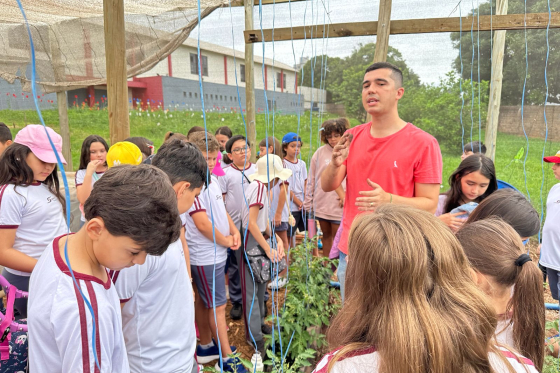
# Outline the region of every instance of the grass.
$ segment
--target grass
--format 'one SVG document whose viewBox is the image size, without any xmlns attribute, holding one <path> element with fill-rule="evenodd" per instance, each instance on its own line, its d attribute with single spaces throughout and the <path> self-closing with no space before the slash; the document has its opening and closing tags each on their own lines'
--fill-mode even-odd
<svg viewBox="0 0 560 373">
<path fill-rule="evenodd" d="M 540 166 L 544 146 L 546 155 L 555 154 L 560 147 L 560 142 L 545 142 L 541 139 L 528 139 L 529 150 L 524 168 L 523 159 L 515 160 L 518 151 L 527 146 L 525 137 L 499 133 L 497 142 L 496 167 L 498 178 L 513 185 L 529 197 L 537 210 L 541 211 L 541 203 L 546 203 L 546 197 L 550 189 L 556 182 L 548 164 L 544 164 L 544 171 Z M 141 136 L 151 139 L 157 148 L 162 144 L 165 133 L 169 131 L 185 133 L 193 126 L 204 126 L 204 120 L 201 112 L 169 110 L 139 111 L 135 110 L 130 112 L 130 136 Z M 272 115 L 258 114 L 256 122 L 257 141 L 273 134 L 280 139 L 287 132 L 299 132 L 303 140 L 302 159 L 309 160 L 310 152 L 319 146 L 317 132 L 318 126 L 322 121 L 335 117 L 330 114 L 321 115 L 307 112 L 300 116 L 276 114 Z M 83 139 L 90 134 L 96 134 L 108 139 L 109 132 L 107 111 L 87 108 L 71 108 L 68 112 L 70 126 L 72 154 L 75 169 L 78 165 L 79 153 Z M 240 113 L 222 113 L 213 111 L 206 114 L 206 121 L 209 131 L 213 132 L 220 126 L 229 126 L 235 134 L 245 134 L 245 127 Z M 22 111 L 2 110 L 0 114 L 0 120 L 9 125 L 14 134 L 26 124 L 39 123 L 37 112 L 32 110 Z M 447 179 L 460 162 L 461 143 L 456 145 L 456 154 L 443 154 L 443 191 L 447 190 Z M 58 111 L 54 109 L 42 111 L 46 124 L 58 131 Z M 351 120 L 352 127 L 360 123 L 356 120 Z M 470 138 L 466 137 L 463 141 L 468 142 Z"/>
</svg>

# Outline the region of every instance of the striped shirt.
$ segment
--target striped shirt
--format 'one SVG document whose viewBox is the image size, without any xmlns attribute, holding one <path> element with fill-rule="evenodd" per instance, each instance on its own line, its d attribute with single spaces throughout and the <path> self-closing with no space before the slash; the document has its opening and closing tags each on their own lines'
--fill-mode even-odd
<svg viewBox="0 0 560 373">
<path fill-rule="evenodd" d="M 93 308 L 96 324 L 95 335 L 96 339 L 95 348 L 101 370 L 96 367 L 92 344 L 92 318 L 89 310 L 78 290 L 60 253 L 58 236 L 47 248 L 35 267 L 30 279 L 28 313 L 29 337 L 29 355 L 30 371 L 37 373 L 56 373 L 83 372 L 103 373 L 130 372 L 122 330 L 122 326 L 119 297 L 109 277 L 104 282 L 98 278 L 73 271 L 74 275 L 83 293 Z"/>
</svg>

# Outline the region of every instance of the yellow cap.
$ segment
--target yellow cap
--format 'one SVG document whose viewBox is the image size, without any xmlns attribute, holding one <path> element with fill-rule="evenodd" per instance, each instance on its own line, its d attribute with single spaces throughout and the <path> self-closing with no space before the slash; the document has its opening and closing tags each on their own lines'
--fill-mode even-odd
<svg viewBox="0 0 560 373">
<path fill-rule="evenodd" d="M 107 154 L 106 160 L 109 168 L 116 166 L 125 164 L 134 165 L 139 165 L 143 159 L 142 154 L 139 148 L 134 144 L 130 142 L 122 141 L 124 142 L 118 142 L 111 146 Z"/>
</svg>

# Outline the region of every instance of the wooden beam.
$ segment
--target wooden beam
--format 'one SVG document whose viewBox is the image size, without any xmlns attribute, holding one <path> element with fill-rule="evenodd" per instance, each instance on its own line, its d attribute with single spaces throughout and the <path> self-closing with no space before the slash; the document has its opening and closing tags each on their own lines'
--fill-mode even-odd
<svg viewBox="0 0 560 373">
<path fill-rule="evenodd" d="M 310 39 L 310 34 L 315 38 L 327 37 L 332 38 L 342 37 L 376 35 L 378 27 L 378 21 L 366 22 L 334 23 L 324 30 L 316 25 L 285 28 L 266 29 L 262 30 L 265 42 L 273 41 L 272 35 L 274 30 L 274 41 Z M 463 17 L 462 26 L 459 17 L 447 18 L 420 19 L 406 20 L 391 20 L 390 35 L 426 33 L 455 32 L 460 31 L 471 32 L 472 17 Z M 480 16 L 480 28 L 476 27 L 474 31 L 486 31 L 536 29 L 546 29 L 548 21 L 549 13 L 527 13 L 526 27 L 524 23 L 524 14 L 497 15 L 491 16 Z M 245 43 L 253 43 L 262 42 L 261 29 L 257 30 L 245 30 Z M 552 12 L 549 28 L 560 28 L 560 12 Z"/>
<path fill-rule="evenodd" d="M 386 62 L 388 50 L 391 25 L 391 18 L 392 0 L 380 0 L 379 15 L 377 25 L 377 35 L 375 48 L 374 61 L 372 62 Z"/>
<path fill-rule="evenodd" d="M 104 16 L 104 29 L 106 61 L 107 94 L 109 119 L 110 137 L 111 144 L 124 140 L 130 136 L 129 118 L 129 108 L 127 78 L 127 72 L 125 40 L 124 0 L 103 0 Z"/>
<path fill-rule="evenodd" d="M 262 5 L 269 5 L 274 4 L 287 3 L 292 2 L 290 3 L 296 2 L 307 1 L 305 0 L 262 0 Z M 243 0 L 235 0 L 231 1 L 231 6 L 234 7 L 240 7 L 245 5 L 245 1 Z M 259 1 L 258 0 L 254 1 L 253 0 L 254 5 L 258 5 Z M 224 7 L 229 7 L 229 3 L 228 5 L 227 3 L 222 6 Z"/>
<path fill-rule="evenodd" d="M 254 58 L 253 43 L 245 43 L 245 80 L 246 110 L 245 120 L 247 125 L 248 139 L 251 149 L 251 162 L 256 162 L 256 115 L 255 111 L 254 72 Z M 253 19 L 254 0 L 245 0 L 245 30 L 250 30 L 254 28 Z"/>
<path fill-rule="evenodd" d="M 500 110 L 501 102 L 503 71 L 503 65 L 505 46 L 506 30 L 496 31 L 494 37 L 494 41 L 492 55 L 492 70 L 490 86 L 490 91 L 486 130 L 485 137 L 485 144 L 487 148 L 487 156 L 494 160 L 495 156 L 497 139 L 499 114 Z M 507 14 L 508 6 L 508 0 L 497 0 L 496 5 L 496 14 L 501 15 Z"/>
</svg>

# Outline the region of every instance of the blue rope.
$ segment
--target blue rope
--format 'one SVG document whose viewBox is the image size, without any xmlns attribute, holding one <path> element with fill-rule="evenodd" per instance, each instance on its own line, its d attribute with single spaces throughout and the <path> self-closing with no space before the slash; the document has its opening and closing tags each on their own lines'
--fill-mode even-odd
<svg viewBox="0 0 560 373">
<path fill-rule="evenodd" d="M 57 164 L 61 171 L 64 187 L 65 187 L 67 232 L 70 234 L 70 222 L 71 218 L 70 211 L 70 196 L 68 182 L 65 172 L 64 166 L 59 156 L 55 146 L 47 130 L 41 110 L 39 106 L 38 96 L 36 86 L 37 73 L 36 68 L 36 57 L 33 39 L 25 11 L 20 0 L 16 0 L 17 3 L 23 17 L 26 27 L 30 44 L 32 74 L 31 75 L 31 87 L 35 106 L 40 122 L 43 126 L 51 147 L 57 159 Z M 68 255 L 68 240 L 65 241 L 64 255 L 67 265 L 75 286 L 78 290 L 91 315 L 92 321 L 92 347 L 95 363 L 98 369 L 101 370 L 96 348 L 96 321 L 93 307 L 82 291 L 81 287 L 75 277 Z"/>
<path fill-rule="evenodd" d="M 478 128 L 479 152 L 481 152 L 482 143 L 481 142 L 481 90 L 480 85 L 481 87 L 480 72 L 480 13 L 479 0 L 477 0 L 477 55 L 478 63 L 477 61 L 478 77 L 478 112 L 479 126 Z"/>
<path fill-rule="evenodd" d="M 473 79 L 474 61 L 475 52 L 474 45 L 474 19 L 475 15 L 474 2 L 470 2 L 472 3 L 472 11 L 471 18 L 472 16 L 471 31 L 470 30 L 471 38 L 472 51 L 471 66 L 471 73 L 470 77 L 471 83 L 471 107 L 470 114 L 471 120 L 470 141 L 473 142 L 474 115 L 473 117 L 474 106 L 474 102 L 475 98 L 474 93 L 474 83 Z"/>
<path fill-rule="evenodd" d="M 527 0 L 524 0 L 524 22 L 525 30 L 524 28 L 525 51 L 525 73 L 523 87 L 521 106 L 521 123 L 526 143 L 526 147 L 525 154 L 523 162 L 523 168 L 525 189 L 528 197 L 529 201 L 531 201 L 531 197 L 528 188 L 526 164 L 529 152 L 529 148 L 530 144 L 524 123 L 524 108 L 526 88 L 528 75 L 528 66 L 529 68 L 528 59 L 528 51 L 527 30 L 526 26 L 527 8 Z"/>
<path fill-rule="evenodd" d="M 463 78 L 463 70 L 464 68 L 462 56 L 462 20 L 461 7 L 459 3 L 459 18 L 460 22 L 459 41 L 459 47 L 460 69 L 460 76 L 459 80 L 460 88 L 460 94 L 462 103 L 461 105 L 460 120 L 462 132 L 461 141 L 461 151 L 462 153 L 465 145 L 464 142 L 465 131 L 463 119 L 463 114 L 465 103 L 464 95 L 462 86 Z"/>
</svg>

